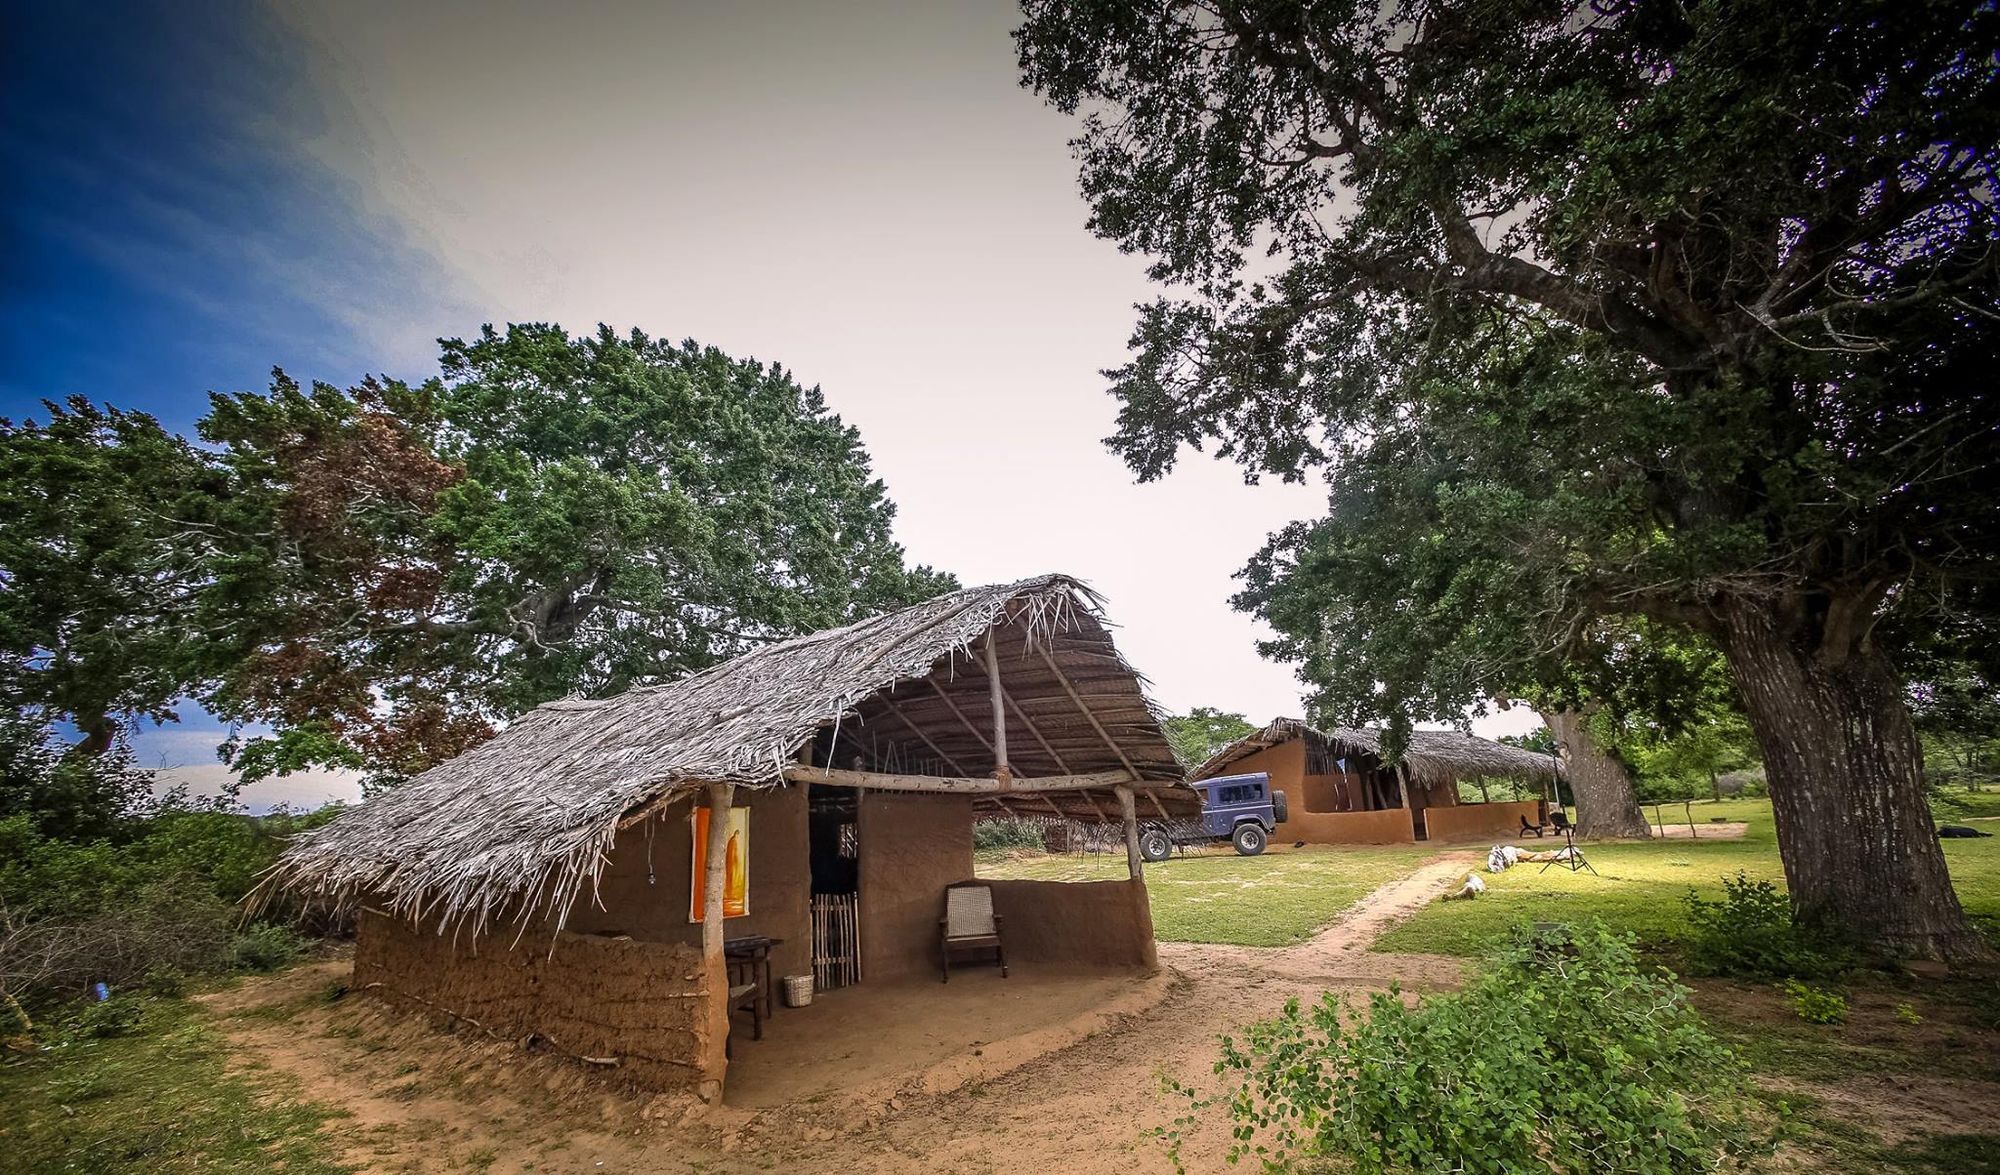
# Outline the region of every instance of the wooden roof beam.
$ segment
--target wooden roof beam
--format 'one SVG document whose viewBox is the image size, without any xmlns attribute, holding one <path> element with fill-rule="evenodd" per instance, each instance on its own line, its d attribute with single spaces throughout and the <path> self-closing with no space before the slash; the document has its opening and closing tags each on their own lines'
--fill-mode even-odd
<svg viewBox="0 0 2000 1175">
<path fill-rule="evenodd" d="M 1018 778 L 1006 781 L 988 777 L 917 776 L 820 768 L 796 765 L 787 768 L 783 774 L 789 782 L 814 783 L 876 790 L 998 796 L 1109 788 L 1135 782 L 1137 778 L 1122 770 L 1089 774 Z"/>
</svg>

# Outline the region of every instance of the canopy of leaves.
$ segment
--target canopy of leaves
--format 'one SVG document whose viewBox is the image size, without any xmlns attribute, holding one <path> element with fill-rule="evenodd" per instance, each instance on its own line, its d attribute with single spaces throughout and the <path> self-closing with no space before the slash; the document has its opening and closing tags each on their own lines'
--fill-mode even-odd
<svg viewBox="0 0 2000 1175">
<path fill-rule="evenodd" d="M 1480 694 L 1514 689 L 1619 638 L 1635 616 L 1712 633 L 1733 602 L 1776 611 L 1792 637 L 1837 659 L 1868 641 L 1882 611 L 1973 608 L 2000 536 L 1999 402 L 1989 376 L 2000 332 L 1993 177 L 2000 158 L 2000 16 L 1989 3 L 1702 3 L 1114 4 L 1031 0 L 1018 38 L 1026 82 L 1086 122 L 1077 146 L 1096 231 L 1152 258 L 1152 275 L 1173 292 L 1142 309 L 1130 363 L 1110 374 L 1123 407 L 1113 445 L 1143 478 L 1166 473 L 1183 447 L 1211 447 L 1257 474 L 1330 477 L 1330 516 L 1279 533 L 1253 565 L 1241 604 L 1262 611 L 1282 635 L 1270 651 L 1302 661 L 1328 719 L 1453 713 Z"/>
<path fill-rule="evenodd" d="M 1188 767 L 1199 765 L 1227 745 L 1260 729 L 1240 713 L 1224 712 L 1211 707 L 1196 706 L 1186 715 L 1170 716 L 1163 722 L 1163 727 L 1181 763 Z"/>
<path fill-rule="evenodd" d="M 93 751 L 108 749 L 122 723 L 140 716 L 166 721 L 194 671 L 190 658 L 199 638 L 191 622 L 192 599 L 202 581 L 195 536 L 182 526 L 197 527 L 220 486 L 215 470 L 183 439 L 166 432 L 152 416 L 95 406 L 79 397 L 60 405 L 48 403 L 46 422 L 0 420 L 0 691 L 12 704 L 77 726 Z"/>
<path fill-rule="evenodd" d="M 907 564 L 890 531 L 894 512 L 855 431 L 784 370 L 694 344 L 530 324 L 442 343 L 442 377 L 417 385 L 377 378 L 348 389 L 302 384 L 277 371 L 269 392 L 213 395 L 197 449 L 145 418 L 75 403 L 43 426 L 4 427 L 8 516 L 0 522 L 0 629 L 17 698 L 46 721 L 153 714 L 189 694 L 233 721 L 270 724 L 276 733 L 226 746 L 247 778 L 317 763 L 366 768 L 381 781 L 409 775 L 486 737 L 496 723 L 553 697 L 601 695 L 694 672 L 764 643 L 919 600 L 956 586 L 951 577 Z"/>
</svg>

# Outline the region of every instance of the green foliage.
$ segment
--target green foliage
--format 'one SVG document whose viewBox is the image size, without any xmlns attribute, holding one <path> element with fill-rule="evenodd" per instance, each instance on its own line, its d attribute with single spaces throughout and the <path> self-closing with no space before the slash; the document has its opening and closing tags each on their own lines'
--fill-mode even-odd
<svg viewBox="0 0 2000 1175">
<path fill-rule="evenodd" d="M 116 995 L 109 1003 L 79 1005 L 65 1021 L 52 1025 L 50 1040 L 37 1052 L 0 1066 L 0 1171 L 100 1175 L 257 1175 L 281 1169 L 294 1175 L 336 1175 L 350 1169 L 336 1162 L 334 1140 L 320 1129 L 333 1113 L 328 1107 L 296 1100 L 290 1093 L 231 1062 L 225 1040 L 187 1001 Z"/>
<path fill-rule="evenodd" d="M 1835 992 L 1814 988 L 1796 979 L 1787 979 L 1780 985 L 1798 1016 L 1807 1023 L 1818 1025 L 1828 1025 L 1844 1023 L 1847 1017 L 1847 1002 L 1843 996 Z"/>
<path fill-rule="evenodd" d="M 1720 901 L 1707 900 L 1692 890 L 1685 897 L 1691 931 L 1684 945 L 1690 970 L 1696 975 L 1731 976 L 1770 979 L 1790 977 L 1819 978 L 1837 974 L 1854 965 L 1852 952 L 1824 932 L 1795 924 L 1789 898 L 1768 880 L 1753 880 L 1742 873 L 1723 880 L 1724 896 Z"/>
<path fill-rule="evenodd" d="M 1186 715 L 1170 716 L 1163 722 L 1163 727 L 1181 762 L 1188 767 L 1197 766 L 1229 744 L 1258 730 L 1243 714 L 1220 711 L 1211 707 L 1196 706 Z"/>
<path fill-rule="evenodd" d="M 298 960 L 306 948 L 306 941 L 290 926 L 272 923 L 262 923 L 247 928 L 233 939 L 230 962 L 235 970 L 262 972 L 278 970 Z"/>
<path fill-rule="evenodd" d="M 1850 2 L 1567 5 L 1276 2 L 1248 7 L 1029 0 L 1017 39 L 1025 83 L 1083 121 L 1076 147 L 1095 232 L 1147 257 L 1163 295 L 1140 309 L 1128 363 L 1108 374 L 1121 409 L 1111 445 L 1141 478 L 1163 477 L 1186 450 L 1211 451 L 1255 475 L 1327 481 L 1329 513 L 1279 531 L 1247 568 L 1237 604 L 1271 624 L 1267 654 L 1299 666 L 1322 721 L 1451 717 L 1509 691 L 1596 689 L 1604 668 L 1667 637 L 1700 636 L 1728 656 L 1754 727 L 1767 743 L 1800 718 L 1822 723 L 1801 740 L 1853 746 L 1773 784 L 1811 795 L 1796 822 L 1812 843 L 1839 843 L 1850 796 L 1887 791 L 1901 811 L 1915 805 L 1916 773 L 1861 764 L 1915 762 L 1896 661 L 1914 628 L 2000 612 L 1984 570 L 2000 549 L 2000 480 L 1985 476 L 2000 415 L 1989 367 L 2000 346 L 2000 225 L 1989 194 L 2000 175 L 2000 10 L 1991 5 Z M 1924 830 L 1901 819 L 1884 825 L 1913 862 L 1888 901 L 1856 872 L 1835 867 L 1801 879 L 1797 901 L 1815 919 L 1885 911 L 1853 933 L 1886 942 L 1928 925 L 1940 951 L 1974 954 Z M 1861 740 L 1898 744 L 1878 757 Z"/>
<path fill-rule="evenodd" d="M 262 923 L 241 928 L 238 903 L 275 857 L 283 834 L 325 817 L 297 818 L 282 814 L 265 820 L 214 812 L 172 811 L 137 823 L 125 840 L 74 842 L 41 836 L 24 815 L 0 820 L 0 990 L 25 1000 L 43 1001 L 78 995 L 99 980 L 118 990 L 135 985 L 166 991 L 179 977 L 212 974 L 238 969 L 267 970 L 292 961 L 303 942 L 288 925 Z"/>
<path fill-rule="evenodd" d="M 1893 1013 L 1898 1022 L 1912 1026 L 1921 1025 L 1924 1021 L 1924 1017 L 1916 1011 L 1913 1005 L 1907 1002 L 1902 1002 L 1895 1006 Z"/>
<path fill-rule="evenodd" d="M 197 448 L 147 417 L 74 400 L 43 424 L 0 422 L 0 681 L 26 721 L 77 724 L 88 752 L 103 753 L 136 716 L 170 720 L 175 699 L 192 696 L 220 715 L 275 732 L 227 743 L 223 753 L 247 781 L 319 764 L 368 770 L 373 783 L 393 782 L 472 745 L 520 711 L 565 694 L 599 696 L 696 671 L 768 642 L 916 601 L 957 585 L 949 576 L 908 564 L 890 532 L 894 511 L 856 432 L 782 368 L 606 329 L 575 339 L 555 325 L 524 325 L 442 343 L 443 377 L 417 385 L 372 378 L 347 390 L 275 372 L 268 392 L 213 395 Z"/>
<path fill-rule="evenodd" d="M 70 840 L 86 840 L 126 835 L 135 819 L 152 807 L 151 776 L 134 768 L 128 748 L 115 743 L 100 753 L 67 753 L 46 726 L 13 713 L 0 713 L 0 819 L 21 816 L 38 835 Z"/>
<path fill-rule="evenodd" d="M 275 723 L 281 734 L 230 748 L 251 774 L 364 759 L 377 783 L 409 775 L 486 737 L 493 724 L 553 697 L 602 695 L 700 670 L 772 639 L 830 626 L 956 586 L 947 576 L 907 566 L 889 531 L 894 512 L 855 432 L 781 368 L 731 358 L 714 349 L 610 332 L 573 338 L 558 326 L 524 325 L 442 343 L 443 378 L 416 387 L 394 382 L 305 389 L 280 375 L 269 394 L 218 397 L 202 427 L 269 538 L 230 553 L 217 595 L 257 613 L 254 643 L 235 651 L 212 704 L 232 718 Z"/>
<path fill-rule="evenodd" d="M 204 548 L 203 515 L 220 490 L 213 466 L 183 438 L 170 434 L 148 415 L 95 406 L 77 396 L 62 405 L 46 402 L 44 422 L 0 420 L 0 583 L 0 692 L 14 709 L 34 711 L 42 722 L 73 722 L 92 751 L 109 749 L 122 725 L 137 716 L 171 720 L 173 704 L 200 675 L 197 655 L 206 639 L 192 602 L 204 576 L 198 557 Z"/>
<path fill-rule="evenodd" d="M 1231 1162 L 1253 1156 L 1273 1173 L 1310 1158 L 1343 1158 L 1358 1172 L 1558 1171 L 1701 1172 L 1750 1150 L 1741 1066 L 1706 1030 L 1671 975 L 1640 966 L 1628 941 L 1593 925 L 1577 931 L 1516 939 L 1464 992 L 1425 998 L 1412 1009 L 1394 992 L 1372 995 L 1365 1009 L 1351 1010 L 1333 994 L 1307 1010 L 1291 1000 L 1278 1018 L 1247 1028 L 1242 1044 L 1226 1037 L 1216 1070 L 1230 1084 L 1220 1098 L 1194 1100 L 1195 1116 L 1221 1105 L 1235 1127 Z"/>
<path fill-rule="evenodd" d="M 995 818 L 976 821 L 973 826 L 973 846 L 975 851 L 990 850 L 1025 849 L 1041 850 L 1046 847 L 1044 833 L 1038 824 L 1010 818 Z"/>
</svg>

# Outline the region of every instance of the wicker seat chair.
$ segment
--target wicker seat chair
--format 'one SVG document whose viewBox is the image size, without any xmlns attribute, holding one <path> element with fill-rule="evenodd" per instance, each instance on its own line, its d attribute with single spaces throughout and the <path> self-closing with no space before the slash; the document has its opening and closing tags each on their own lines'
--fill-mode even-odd
<svg viewBox="0 0 2000 1175">
<path fill-rule="evenodd" d="M 969 882 L 946 887 L 945 915 L 940 919 L 942 982 L 948 983 L 952 956 L 957 952 L 993 950 L 1003 978 L 1008 974 L 1001 934 L 1001 917 L 994 912 L 991 887 L 981 883 Z"/>
</svg>

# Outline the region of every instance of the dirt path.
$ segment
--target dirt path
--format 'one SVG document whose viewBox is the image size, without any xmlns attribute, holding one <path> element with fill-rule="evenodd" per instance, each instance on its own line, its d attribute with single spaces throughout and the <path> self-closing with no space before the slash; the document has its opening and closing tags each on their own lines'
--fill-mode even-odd
<svg viewBox="0 0 2000 1175">
<path fill-rule="evenodd" d="M 1114 1020 L 1095 1035 L 989 1080 L 942 1093 L 925 1093 L 917 1082 L 874 1099 L 822 1098 L 754 1112 L 726 1109 L 685 1121 L 658 1121 L 667 1099 L 648 1104 L 615 1095 L 569 1065 L 522 1054 L 507 1044 L 446 1040 L 368 1000 L 325 1001 L 322 993 L 343 974 L 340 962 L 307 968 L 218 997 L 211 1004 L 243 1051 L 306 1096 L 342 1106 L 353 1115 L 337 1127 L 349 1141 L 349 1157 L 370 1171 L 705 1172 L 997 1172 L 1051 1168 L 1073 1175 L 1172 1170 L 1152 1129 L 1170 1122 L 1184 1107 L 1162 1087 L 1168 1077 L 1200 1087 L 1210 1081 L 1218 1037 L 1275 1012 L 1288 998 L 1312 999 L 1325 990 L 1376 990 L 1395 980 L 1412 989 L 1448 986 L 1462 974 L 1458 959 L 1369 952 L 1378 935 L 1435 897 L 1477 862 L 1470 852 L 1436 856 L 1407 877 L 1376 890 L 1309 941 L 1285 949 L 1162 943 L 1161 960 L 1174 973 L 1166 998 L 1145 1012 Z M 1191 1170 L 1221 1170 L 1227 1127 L 1212 1121 L 1192 1134 L 1184 1159 Z"/>
</svg>

